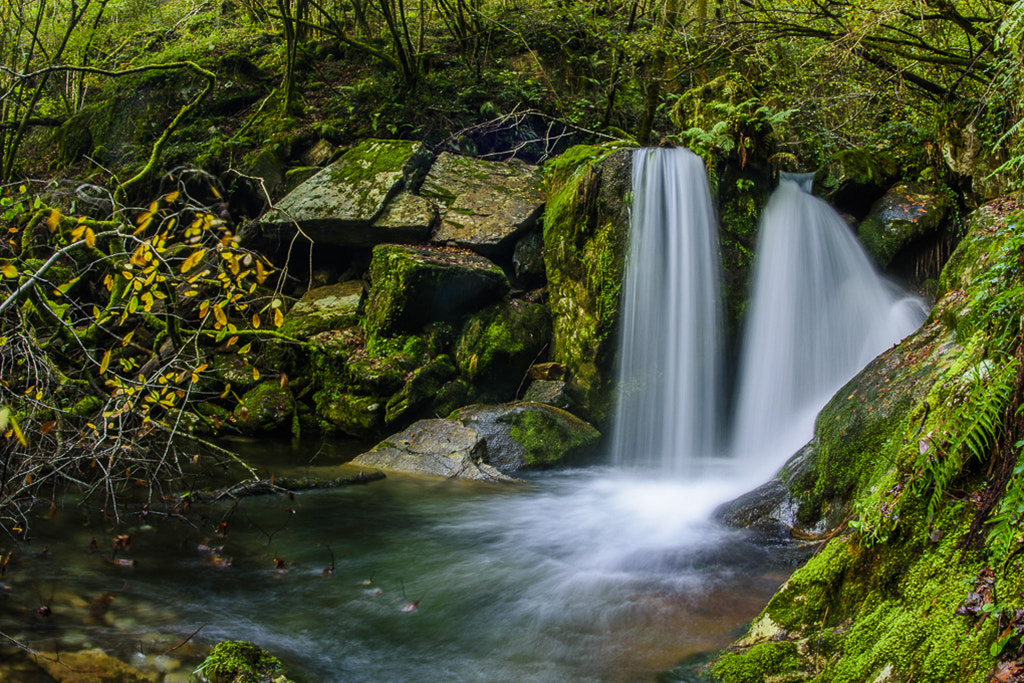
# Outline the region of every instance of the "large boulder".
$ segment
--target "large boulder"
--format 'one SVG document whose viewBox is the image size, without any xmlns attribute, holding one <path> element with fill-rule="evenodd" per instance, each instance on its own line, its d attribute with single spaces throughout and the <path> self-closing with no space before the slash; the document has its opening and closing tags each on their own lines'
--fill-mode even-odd
<svg viewBox="0 0 1024 683">
<path fill-rule="evenodd" d="M 887 267 L 898 253 L 912 242 L 923 236 L 936 233 L 941 230 L 952 203 L 951 199 L 934 186 L 921 183 L 901 183 L 890 189 L 872 208 L 868 216 L 859 226 L 858 233 L 868 252 L 881 268 Z"/>
<path fill-rule="evenodd" d="M 294 235 L 296 226 L 316 243 L 344 247 L 367 247 L 390 241 L 422 242 L 428 237 L 435 219 L 433 205 L 421 198 L 400 191 L 413 184 L 430 160 L 430 156 L 419 142 L 387 140 L 367 140 L 346 152 L 335 162 L 314 175 L 287 195 L 269 212 L 243 234 L 243 241 L 251 243 L 260 239 L 286 241 Z"/>
<path fill-rule="evenodd" d="M 429 321 L 455 321 L 499 299 L 509 291 L 510 285 L 502 270 L 492 262 L 478 255 L 454 249 L 392 245 L 380 245 L 374 248 L 370 269 L 371 297 L 366 309 L 365 326 L 368 336 L 388 336 L 403 332 L 416 332 Z"/>
<path fill-rule="evenodd" d="M 837 152 L 815 173 L 815 192 L 843 211 L 860 218 L 864 217 L 874 202 L 881 198 L 899 173 L 900 167 L 895 157 L 888 153 L 870 149 L 850 149 Z"/>
<path fill-rule="evenodd" d="M 586 417 L 600 426 L 609 417 L 614 395 L 615 348 L 619 317 L 619 301 L 628 242 L 632 159 L 632 150 L 601 146 L 576 146 L 548 165 L 546 177 L 548 202 L 544 217 L 544 259 L 548 282 L 553 331 L 552 357 L 567 368 L 567 381 L 579 408 Z"/>
<path fill-rule="evenodd" d="M 442 152 L 435 160 L 420 189 L 421 194 L 434 200 L 442 207 L 441 221 L 432 239 L 436 243 L 467 248 L 491 258 L 511 251 L 518 235 L 534 226 L 545 204 L 539 169 L 519 161 L 494 162 Z"/>
<path fill-rule="evenodd" d="M 570 458 L 584 454 L 597 443 L 601 435 L 594 427 L 562 409 L 539 403 L 516 402 L 498 405 L 474 405 L 463 407 L 448 416 L 482 435 L 487 443 L 487 462 L 505 472 L 514 472 L 522 469 L 549 466 Z"/>
<path fill-rule="evenodd" d="M 307 291 L 288 313 L 279 331 L 283 334 L 297 339 L 306 340 L 324 331 L 345 329 L 354 325 L 365 295 L 363 281 L 353 280 L 342 283 L 315 288 Z"/>
<path fill-rule="evenodd" d="M 382 441 L 369 451 L 358 456 L 352 461 L 354 465 L 447 478 L 470 479 L 484 481 L 515 481 L 486 463 L 487 447 L 485 439 L 478 432 L 464 426 L 456 420 L 444 419 L 429 419 L 418 421 L 405 430 Z"/>
</svg>

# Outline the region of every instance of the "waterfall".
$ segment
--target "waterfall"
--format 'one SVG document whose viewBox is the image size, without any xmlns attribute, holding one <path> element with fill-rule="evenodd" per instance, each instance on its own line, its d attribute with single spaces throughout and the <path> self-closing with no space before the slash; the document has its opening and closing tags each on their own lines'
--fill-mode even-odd
<svg viewBox="0 0 1024 683">
<path fill-rule="evenodd" d="M 784 176 L 764 209 L 760 225 L 752 282 L 752 298 L 744 328 L 731 451 L 742 461 L 776 466 L 812 437 L 814 418 L 832 395 L 870 360 L 919 326 L 927 314 L 922 303 L 881 278 L 846 223 L 827 203 L 811 195 L 810 176 Z"/>
<path fill-rule="evenodd" d="M 686 149 L 643 149 L 633 153 L 633 195 L 630 242 L 622 300 L 619 390 L 612 436 L 612 452 L 617 463 L 679 474 L 689 472 L 697 459 L 715 454 L 722 428 L 721 339 L 720 272 L 716 222 L 702 159 Z"/>
</svg>

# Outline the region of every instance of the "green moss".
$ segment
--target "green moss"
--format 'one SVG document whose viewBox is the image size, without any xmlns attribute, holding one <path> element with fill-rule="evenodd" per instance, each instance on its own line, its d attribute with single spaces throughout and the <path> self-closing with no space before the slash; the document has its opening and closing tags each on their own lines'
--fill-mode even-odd
<svg viewBox="0 0 1024 683">
<path fill-rule="evenodd" d="M 552 413 L 560 410 L 550 406 L 542 410 L 524 410 L 513 413 L 510 423 L 510 437 L 525 449 L 525 459 L 527 467 L 537 467 L 551 464 L 580 453 L 594 445 L 599 437 L 599 433 L 589 425 L 567 414 L 565 419 L 553 419 Z"/>
<path fill-rule="evenodd" d="M 796 643 L 784 641 L 758 644 L 743 654 L 727 654 L 714 664 L 712 671 L 714 676 L 729 683 L 764 683 L 769 680 L 775 683 L 785 683 L 789 681 L 806 681 L 804 675 L 788 677 L 785 674 L 798 672 L 800 663 Z"/>
<path fill-rule="evenodd" d="M 216 645 L 201 665 L 193 672 L 202 680 L 211 683 L 264 683 L 280 676 L 283 672 L 283 665 L 278 659 L 262 648 L 250 642 L 242 641 L 224 641 Z"/>
<path fill-rule="evenodd" d="M 341 392 L 333 389 L 326 389 L 315 393 L 314 398 L 322 428 L 328 432 L 338 431 L 359 438 L 368 438 L 378 436 L 383 423 L 384 403 L 381 398 Z"/>
<path fill-rule="evenodd" d="M 277 379 L 261 383 L 244 394 L 234 412 L 233 419 L 236 425 L 250 432 L 271 432 L 284 428 L 289 428 L 295 409 L 295 402 L 288 388 L 282 387 Z"/>
</svg>

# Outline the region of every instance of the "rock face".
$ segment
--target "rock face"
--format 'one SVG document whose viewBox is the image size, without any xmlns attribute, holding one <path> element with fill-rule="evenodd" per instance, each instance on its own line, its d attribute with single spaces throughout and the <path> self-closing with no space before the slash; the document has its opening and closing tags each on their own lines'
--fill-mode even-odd
<svg viewBox="0 0 1024 683">
<path fill-rule="evenodd" d="M 429 321 L 452 321 L 500 298 L 508 292 L 510 285 L 502 270 L 485 258 L 456 250 L 437 248 L 390 245 L 380 245 L 374 249 L 370 270 L 372 296 L 367 307 L 365 326 L 368 335 L 390 335 L 401 332 L 416 332 Z"/>
<path fill-rule="evenodd" d="M 356 465 L 447 478 L 458 478 L 485 481 L 514 481 L 486 463 L 487 446 L 483 436 L 455 420 L 439 419 L 419 420 L 407 429 L 386 439 L 367 452 L 356 457 L 351 463 Z"/>
<path fill-rule="evenodd" d="M 586 453 L 600 439 L 600 433 L 592 426 L 562 409 L 540 403 L 516 402 L 499 405 L 470 405 L 453 412 L 450 417 L 481 435 L 487 442 L 487 462 L 505 472 L 513 472 L 526 468 L 548 466 Z"/>
<path fill-rule="evenodd" d="M 546 176 L 548 203 L 544 219 L 544 258 L 549 286 L 549 300 L 553 329 L 552 360 L 564 364 L 568 371 L 567 384 L 583 415 L 600 426 L 608 418 L 613 399 L 614 353 L 619 316 L 619 300 L 628 241 L 632 150 L 600 147 L 575 147 L 550 165 Z"/>
<path fill-rule="evenodd" d="M 942 227 L 952 202 L 949 197 L 932 186 L 920 183 L 901 183 L 892 188 L 872 208 L 868 216 L 861 224 L 858 230 L 861 240 L 876 263 L 882 268 L 887 267 L 898 252 L 916 239 L 929 234 L 938 232 Z"/>
<path fill-rule="evenodd" d="M 423 199 L 399 192 L 429 164 L 430 157 L 418 142 L 383 140 L 368 140 L 349 150 L 338 160 L 301 184 L 279 202 L 276 209 L 263 216 L 252 230 L 243 235 L 243 241 L 252 241 L 258 235 L 267 240 L 288 240 L 295 232 L 294 223 L 316 243 L 344 247 L 366 247 L 389 241 L 423 242 L 427 239 L 435 219 L 433 207 Z"/>
<path fill-rule="evenodd" d="M 441 222 L 431 240 L 436 243 L 470 249 L 486 256 L 493 257 L 512 250 L 517 235 L 533 227 L 545 205 L 539 169 L 515 160 L 508 162 L 492 162 L 442 152 L 437 158 L 426 177 L 420 190 L 421 194 L 434 200 L 442 209 Z"/>
<path fill-rule="evenodd" d="M 359 311 L 365 296 L 364 285 L 361 281 L 355 280 L 309 290 L 289 311 L 279 331 L 283 334 L 297 339 L 306 340 L 324 331 L 344 329 L 356 324 Z"/>
<path fill-rule="evenodd" d="M 890 154 L 874 150 L 856 149 L 838 151 L 816 174 L 814 181 L 816 193 L 823 197 L 842 211 L 855 215 L 858 219 L 864 217 L 872 204 L 884 195 L 886 190 L 898 175 L 900 169 L 898 161 Z"/>
</svg>

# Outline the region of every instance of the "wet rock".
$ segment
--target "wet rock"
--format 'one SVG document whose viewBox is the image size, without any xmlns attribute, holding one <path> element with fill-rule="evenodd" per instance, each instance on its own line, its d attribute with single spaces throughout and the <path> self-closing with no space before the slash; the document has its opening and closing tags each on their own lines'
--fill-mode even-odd
<svg viewBox="0 0 1024 683">
<path fill-rule="evenodd" d="M 598 441 L 600 433 L 588 423 L 561 409 L 540 403 L 516 402 L 498 405 L 470 405 L 456 411 L 448 417 L 479 433 L 487 442 L 487 462 L 505 472 L 513 472 L 526 468 L 552 465 L 569 458 L 585 455 Z"/>
<path fill-rule="evenodd" d="M 815 192 L 843 211 L 851 213 L 858 218 L 864 217 L 873 203 L 882 197 L 899 172 L 899 163 L 892 155 L 874 150 L 853 149 L 841 151 L 832 156 L 815 175 Z"/>
<path fill-rule="evenodd" d="M 351 463 L 355 465 L 448 478 L 459 478 L 486 481 L 514 481 L 486 463 L 487 445 L 482 435 L 455 420 L 445 419 L 419 420 L 407 429 L 386 439 L 367 452 L 356 457 Z"/>
<path fill-rule="evenodd" d="M 544 200 L 539 169 L 516 160 L 505 162 L 494 162 L 442 152 L 434 162 L 420 190 L 421 194 L 436 201 L 442 208 L 441 222 L 432 239 L 436 243 L 466 248 L 490 257 L 511 251 L 519 234 L 533 227 L 543 208 Z"/>
<path fill-rule="evenodd" d="M 573 406 L 573 401 L 568 392 L 566 382 L 558 380 L 534 380 L 527 389 L 523 396 L 523 401 L 547 404 L 566 410 Z"/>
<path fill-rule="evenodd" d="M 366 311 L 365 326 L 368 336 L 388 336 L 401 332 L 414 332 L 430 321 L 454 321 L 502 297 L 511 287 L 502 270 L 490 261 L 480 256 L 462 251 L 432 247 L 420 247 L 393 245 L 380 245 L 374 248 L 370 269 L 371 295 Z"/>
<path fill-rule="evenodd" d="M 549 344 L 551 333 L 550 317 L 547 308 L 540 304 L 532 304 L 517 300 L 508 303 L 496 304 L 482 311 L 465 324 L 456 346 L 455 357 L 461 375 L 478 387 L 480 397 L 485 401 L 500 401 L 512 398 L 517 388 L 523 385 L 528 369 Z"/>
<path fill-rule="evenodd" d="M 320 333 L 329 330 L 340 330 L 354 325 L 365 296 L 364 285 L 361 281 L 353 280 L 347 282 L 311 289 L 289 310 L 279 331 L 287 336 L 302 340 L 307 340 Z"/>
<path fill-rule="evenodd" d="M 250 245 L 261 240 L 287 241 L 295 234 L 295 224 L 316 243 L 345 247 L 366 247 L 392 240 L 402 240 L 404 233 L 400 229 L 394 232 L 374 223 L 385 212 L 388 204 L 420 169 L 430 160 L 419 142 L 384 140 L 368 140 L 344 153 L 340 159 L 316 174 L 282 199 L 274 210 L 270 211 L 242 235 L 242 241 Z"/>
<path fill-rule="evenodd" d="M 941 230 L 952 203 L 951 199 L 933 186 L 921 183 L 902 183 L 890 189 L 872 208 L 869 214 L 859 227 L 858 233 L 867 250 L 879 267 L 886 268 L 898 252 L 916 239 Z"/>
</svg>

